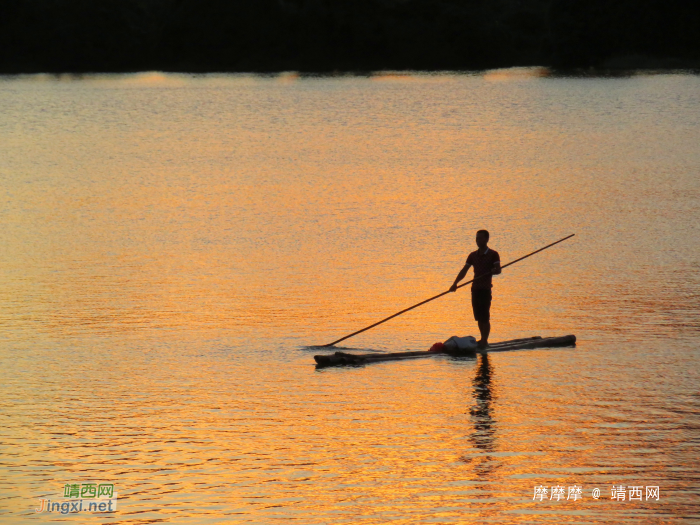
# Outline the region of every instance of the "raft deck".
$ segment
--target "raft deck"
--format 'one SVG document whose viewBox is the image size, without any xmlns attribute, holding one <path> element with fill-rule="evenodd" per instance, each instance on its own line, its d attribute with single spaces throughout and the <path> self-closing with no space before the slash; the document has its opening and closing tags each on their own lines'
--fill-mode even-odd
<svg viewBox="0 0 700 525">
<path fill-rule="evenodd" d="M 338 351 L 329 355 L 315 355 L 314 358 L 317 364 L 317 368 L 332 366 L 353 365 L 359 365 L 382 361 L 387 361 L 426 357 L 445 354 L 463 356 L 515 350 L 552 347 L 575 346 L 576 338 L 573 334 L 564 336 L 543 338 L 539 336 L 511 340 L 490 344 L 487 348 L 470 351 L 425 351 L 403 352 L 380 354 L 376 353 L 368 354 L 355 354 Z"/>
</svg>

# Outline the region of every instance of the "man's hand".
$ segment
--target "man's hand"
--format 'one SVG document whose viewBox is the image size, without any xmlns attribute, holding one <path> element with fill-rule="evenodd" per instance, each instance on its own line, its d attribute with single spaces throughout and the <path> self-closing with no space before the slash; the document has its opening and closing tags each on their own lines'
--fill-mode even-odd
<svg viewBox="0 0 700 525">
<path fill-rule="evenodd" d="M 449 291 L 451 292 L 455 292 L 457 289 L 457 284 L 455 283 L 450 287 Z"/>
</svg>

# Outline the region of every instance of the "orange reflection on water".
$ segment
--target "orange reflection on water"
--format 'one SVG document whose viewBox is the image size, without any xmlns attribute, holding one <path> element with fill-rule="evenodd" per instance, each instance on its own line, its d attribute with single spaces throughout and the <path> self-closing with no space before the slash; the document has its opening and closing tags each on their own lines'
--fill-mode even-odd
<svg viewBox="0 0 700 525">
<path fill-rule="evenodd" d="M 7 118 L 0 123 L 7 168 L 1 318 L 9 343 L 3 360 L 0 440 L 14 451 L 3 459 L 14 479 L 4 481 L 13 517 L 27 515 L 18 502 L 75 481 L 114 480 L 126 496 L 120 522 L 166 519 L 204 521 L 297 519 L 302 523 L 468 521 L 574 520 L 634 522 L 658 519 L 660 506 L 611 507 L 609 501 L 538 505 L 532 501 L 533 485 L 663 484 L 679 496 L 663 504 L 664 515 L 687 516 L 696 468 L 694 443 L 697 373 L 692 344 L 698 327 L 695 229 L 687 222 L 696 209 L 694 79 L 571 80 L 538 78 L 537 82 L 491 82 L 533 76 L 516 71 L 469 75 L 351 78 L 188 77 L 153 74 L 122 80 L 39 82 L 8 90 Z M 474 246 L 474 232 L 485 227 L 505 263 L 572 232 L 576 238 L 508 269 L 494 281 L 491 340 L 576 333 L 581 343 L 574 349 L 532 350 L 464 360 L 443 357 L 316 372 L 309 344 L 323 344 L 447 289 Z M 477 334 L 465 288 L 347 341 L 347 345 L 375 351 L 421 350 L 452 335 Z"/>
</svg>

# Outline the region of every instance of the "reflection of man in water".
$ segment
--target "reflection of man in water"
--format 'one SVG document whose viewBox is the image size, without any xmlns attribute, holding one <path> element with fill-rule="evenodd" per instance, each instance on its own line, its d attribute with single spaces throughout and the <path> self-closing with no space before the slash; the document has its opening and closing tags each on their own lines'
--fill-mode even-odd
<svg viewBox="0 0 700 525">
<path fill-rule="evenodd" d="M 480 355 L 475 378 L 473 384 L 475 388 L 473 396 L 477 404 L 469 411 L 474 419 L 474 424 L 475 430 L 472 436 L 472 440 L 477 447 L 489 451 L 493 451 L 494 447 L 494 421 L 492 415 L 491 403 L 493 396 L 491 385 L 492 368 L 489 362 L 488 355 L 485 353 Z"/>
<path fill-rule="evenodd" d="M 490 233 L 486 230 L 479 230 L 476 235 L 477 250 L 469 254 L 464 267 L 460 271 L 450 289 L 452 292 L 456 291 L 458 282 L 465 277 L 470 267 L 474 267 L 475 280 L 472 284 L 472 304 L 474 316 L 480 330 L 481 338 L 478 342 L 480 348 L 488 347 L 488 339 L 490 332 L 490 309 L 492 298 L 492 275 L 496 275 L 501 273 L 499 253 L 487 247 Z"/>
<path fill-rule="evenodd" d="M 492 481 L 492 472 L 503 465 L 499 459 L 490 455 L 496 451 L 497 423 L 494 418 L 492 404 L 496 399 L 495 382 L 492 378 L 493 374 L 493 369 L 489 361 L 488 353 L 484 353 L 477 356 L 476 373 L 472 382 L 474 389 L 472 395 L 475 404 L 470 408 L 469 412 L 474 427 L 468 438 L 481 453 L 473 451 L 462 456 L 462 461 L 472 465 L 476 474 L 482 478 Z"/>
</svg>

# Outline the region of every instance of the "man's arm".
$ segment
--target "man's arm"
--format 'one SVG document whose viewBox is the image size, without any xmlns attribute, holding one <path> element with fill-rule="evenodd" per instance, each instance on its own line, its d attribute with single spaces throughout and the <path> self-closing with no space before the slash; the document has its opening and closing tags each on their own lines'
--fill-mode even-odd
<svg viewBox="0 0 700 525">
<path fill-rule="evenodd" d="M 458 282 L 462 280 L 466 275 L 468 271 L 471 266 L 470 264 L 466 263 L 464 267 L 461 269 L 449 291 L 454 292 L 457 290 L 457 286 Z M 500 272 L 500 266 L 499 268 L 499 274 Z"/>
<path fill-rule="evenodd" d="M 501 271 L 500 260 L 498 260 L 494 262 L 492 271 L 492 275 L 497 275 L 501 273 Z"/>
</svg>

